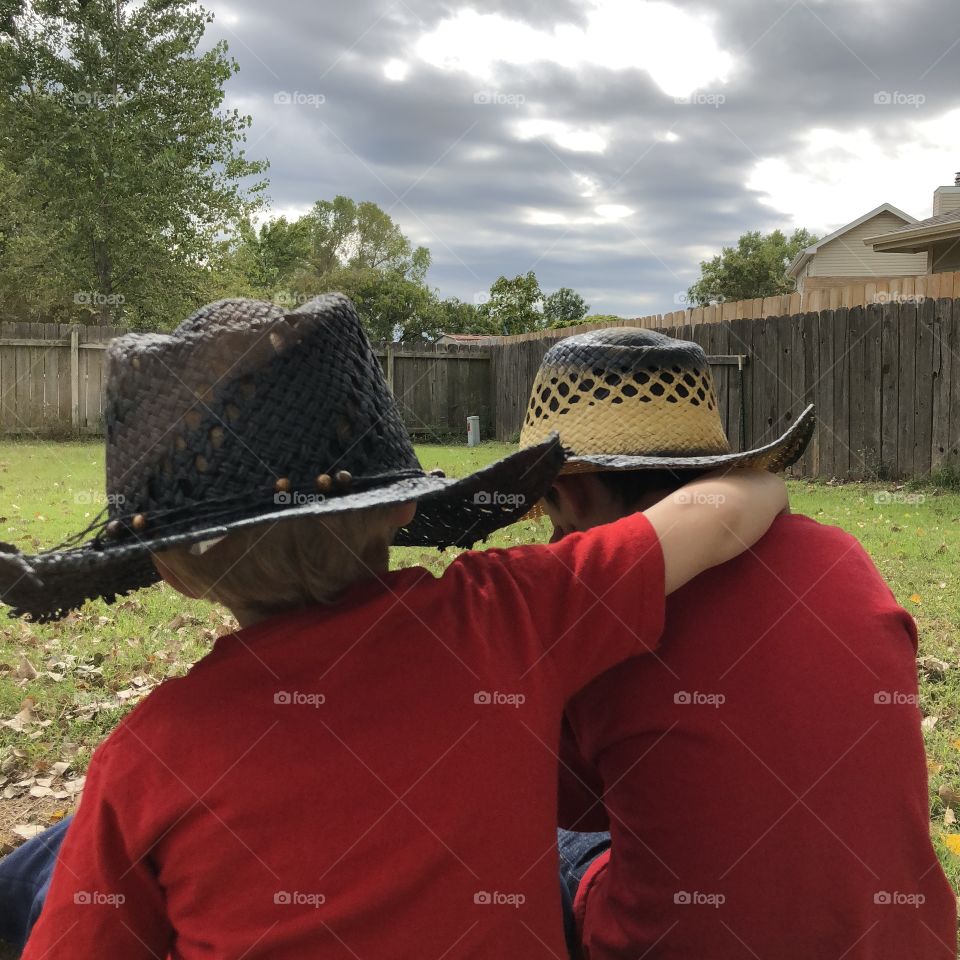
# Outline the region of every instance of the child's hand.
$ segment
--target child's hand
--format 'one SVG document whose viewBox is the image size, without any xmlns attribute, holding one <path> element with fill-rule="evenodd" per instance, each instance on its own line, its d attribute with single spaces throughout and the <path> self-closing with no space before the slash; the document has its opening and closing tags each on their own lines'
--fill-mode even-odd
<svg viewBox="0 0 960 960">
<path fill-rule="evenodd" d="M 787 490 L 782 478 L 768 472 L 754 469 L 739 469 L 708 474 L 686 485 L 644 512 L 659 536 L 664 556 L 666 592 L 670 593 L 704 570 L 733 558 L 756 543 L 780 513 L 788 508 Z"/>
</svg>

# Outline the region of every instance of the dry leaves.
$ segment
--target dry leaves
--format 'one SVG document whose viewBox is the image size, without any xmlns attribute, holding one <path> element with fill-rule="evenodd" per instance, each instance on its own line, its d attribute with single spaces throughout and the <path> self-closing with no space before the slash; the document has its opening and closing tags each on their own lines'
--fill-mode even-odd
<svg viewBox="0 0 960 960">
<path fill-rule="evenodd" d="M 950 669 L 950 664 L 945 661 L 933 656 L 928 655 L 917 659 L 918 668 L 929 676 L 934 677 L 943 677 Z"/>
</svg>

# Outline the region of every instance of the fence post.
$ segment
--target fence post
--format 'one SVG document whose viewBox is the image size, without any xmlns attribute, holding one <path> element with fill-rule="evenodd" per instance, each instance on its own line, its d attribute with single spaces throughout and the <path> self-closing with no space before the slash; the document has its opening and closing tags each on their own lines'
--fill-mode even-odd
<svg viewBox="0 0 960 960">
<path fill-rule="evenodd" d="M 73 430 L 79 431 L 80 422 L 79 401 L 79 331 L 78 327 L 72 327 L 70 334 L 70 360 L 71 382 L 71 419 Z"/>
<path fill-rule="evenodd" d="M 394 394 L 395 360 L 393 342 L 386 345 L 386 375 L 387 383 L 391 393 Z"/>
</svg>

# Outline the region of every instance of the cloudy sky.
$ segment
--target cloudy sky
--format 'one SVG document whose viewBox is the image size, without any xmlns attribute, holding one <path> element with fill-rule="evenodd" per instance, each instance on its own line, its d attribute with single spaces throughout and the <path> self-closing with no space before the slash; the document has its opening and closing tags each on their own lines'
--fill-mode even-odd
<svg viewBox="0 0 960 960">
<path fill-rule="evenodd" d="M 929 216 L 934 187 L 951 183 L 960 164 L 960 9 L 955 0 L 674 0 L 473 0 L 351 0 L 317 3 L 301 0 L 207 0 L 216 17 L 209 39 L 225 39 L 241 70 L 228 86 L 228 103 L 254 116 L 248 153 L 270 159 L 272 212 L 295 215 L 339 193 L 380 203 L 415 242 L 427 245 L 434 256 L 429 281 L 445 295 L 475 301 L 499 275 L 535 271 L 545 291 L 572 285 L 597 311 L 634 315 L 670 310 L 698 273 L 698 263 L 747 230 L 803 226 L 823 234 L 887 201 L 921 218 Z"/>
</svg>

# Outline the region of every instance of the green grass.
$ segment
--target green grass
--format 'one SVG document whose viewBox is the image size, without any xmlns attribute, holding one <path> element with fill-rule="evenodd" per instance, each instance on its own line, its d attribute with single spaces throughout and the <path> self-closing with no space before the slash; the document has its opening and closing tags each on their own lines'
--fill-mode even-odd
<svg viewBox="0 0 960 960">
<path fill-rule="evenodd" d="M 207 651 L 216 634 L 230 630 L 231 620 L 222 609 L 184 599 L 161 584 L 112 606 L 96 601 L 60 623 L 45 625 L 0 620 L 0 721 L 15 716 L 29 697 L 37 723 L 20 732 L 0 726 L 0 784 L 49 771 L 58 760 L 70 763 L 71 775 L 81 773 L 95 747 L 136 699 L 131 693 L 184 671 Z M 960 565 L 960 484 L 945 474 L 936 486 L 911 485 L 899 490 L 889 486 L 857 484 L 835 486 L 795 481 L 791 483 L 792 509 L 849 530 L 863 542 L 901 602 L 919 621 L 922 655 L 946 662 L 946 671 L 920 671 L 923 715 L 938 718 L 936 725 L 925 733 L 931 773 L 931 813 L 933 834 L 952 884 L 960 890 L 960 857 L 947 849 L 942 837 L 960 833 L 960 827 L 944 825 L 947 809 L 937 790 L 960 792 L 960 659 L 956 635 L 960 624 L 960 581 L 953 575 Z M 0 538 L 30 552 L 52 546 L 85 525 L 99 511 L 103 488 L 102 448 L 96 443 L 0 443 Z M 509 445 L 488 443 L 477 448 L 425 445 L 417 447 L 424 466 L 461 476 L 511 451 Z M 546 521 L 524 521 L 498 533 L 489 543 L 503 546 L 546 539 Z M 395 550 L 395 565 L 423 564 L 438 573 L 459 551 Z M 0 839 L 25 815 L 13 800 L 0 802 Z M 70 801 L 40 800 L 31 815 L 40 823 L 55 807 L 69 808 Z M 39 672 L 34 679 L 16 677 L 23 659 Z"/>
</svg>

